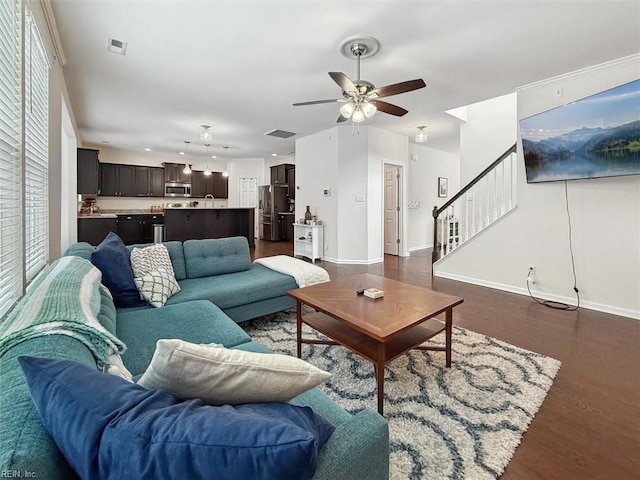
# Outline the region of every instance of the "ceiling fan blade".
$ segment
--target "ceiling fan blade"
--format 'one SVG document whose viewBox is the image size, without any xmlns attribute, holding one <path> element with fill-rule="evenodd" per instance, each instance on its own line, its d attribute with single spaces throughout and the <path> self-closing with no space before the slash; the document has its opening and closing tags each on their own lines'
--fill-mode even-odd
<svg viewBox="0 0 640 480">
<path fill-rule="evenodd" d="M 373 98 L 386 97 L 408 92 L 422 88 L 426 86 L 425 82 L 421 79 L 412 80 L 389 85 L 374 89 L 369 93 L 369 97 Z"/>
<path fill-rule="evenodd" d="M 379 111 L 389 114 L 397 116 L 404 116 L 409 111 L 403 108 L 380 100 L 372 99 L 371 98 L 370 103 L 374 104 Z"/>
<path fill-rule="evenodd" d="M 345 117 L 341 114 L 340 113 L 336 122 L 337 123 L 345 122 L 348 119 Z"/>
<path fill-rule="evenodd" d="M 298 106 L 313 105 L 318 104 L 335 103 L 340 101 L 342 99 L 328 99 L 324 100 L 320 100 L 303 102 L 295 103 L 294 102 L 293 106 Z"/>
<path fill-rule="evenodd" d="M 344 73 L 340 72 L 329 72 L 330 77 L 341 87 L 341 89 L 349 95 L 354 96 L 358 94 L 358 91 L 356 86 Z"/>
</svg>

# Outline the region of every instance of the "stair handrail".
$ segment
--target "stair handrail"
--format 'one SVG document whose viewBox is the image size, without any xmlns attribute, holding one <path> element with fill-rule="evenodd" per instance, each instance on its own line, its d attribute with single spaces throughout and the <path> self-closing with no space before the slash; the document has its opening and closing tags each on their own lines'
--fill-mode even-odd
<svg viewBox="0 0 640 480">
<path fill-rule="evenodd" d="M 434 247 L 432 258 L 432 262 L 435 262 L 437 254 L 436 255 L 437 235 L 437 222 L 439 215 L 443 212 L 457 200 L 481 180 L 498 165 L 510 155 L 517 151 L 517 143 L 515 143 L 499 157 L 481 172 L 449 200 L 439 208 L 435 205 L 432 211 L 432 215 L 434 220 L 433 237 L 433 243 Z"/>
</svg>

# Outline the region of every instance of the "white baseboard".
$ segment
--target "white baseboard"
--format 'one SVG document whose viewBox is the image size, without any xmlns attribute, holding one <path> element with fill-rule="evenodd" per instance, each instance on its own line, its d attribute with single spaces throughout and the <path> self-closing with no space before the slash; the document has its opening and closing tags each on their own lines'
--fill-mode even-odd
<svg viewBox="0 0 640 480">
<path fill-rule="evenodd" d="M 433 244 L 427 244 L 429 245 L 424 245 L 412 247 L 409 248 L 409 252 L 417 251 L 426 249 L 433 248 Z"/>
<path fill-rule="evenodd" d="M 526 288 L 495 282 L 443 272 L 434 272 L 434 276 L 462 282 L 514 293 L 526 296 L 530 296 Z M 640 320 L 640 311 L 632 310 L 595 302 L 586 301 L 581 299 L 579 307 L 629 318 Z M 532 294 L 536 297 L 545 300 L 564 303 L 570 305 L 575 305 L 576 298 L 556 295 L 532 290 Z"/>
<path fill-rule="evenodd" d="M 369 265 L 383 262 L 383 258 L 368 260 L 359 260 L 341 259 L 337 259 L 330 257 L 324 257 L 323 260 L 331 263 L 340 264 L 366 265 Z"/>
</svg>

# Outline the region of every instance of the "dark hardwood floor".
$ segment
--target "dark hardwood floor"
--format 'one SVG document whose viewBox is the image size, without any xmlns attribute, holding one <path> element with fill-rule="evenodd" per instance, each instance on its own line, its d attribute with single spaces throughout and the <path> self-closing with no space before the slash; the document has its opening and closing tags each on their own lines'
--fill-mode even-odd
<svg viewBox="0 0 640 480">
<path fill-rule="evenodd" d="M 386 256 L 383 263 L 368 266 L 338 265 L 327 262 L 316 262 L 328 271 L 332 278 L 353 273 L 370 272 L 464 297 L 464 303 L 454 310 L 454 324 L 560 360 L 562 366 L 547 397 L 523 438 L 501 479 L 552 480 L 592 479 L 615 480 L 640 479 L 640 321 L 584 309 L 572 312 L 559 311 L 537 304 L 528 297 L 458 282 L 431 277 L 430 250 L 415 252 L 409 258 Z M 258 241 L 252 253 L 255 258 L 280 254 L 292 255 L 292 244 L 285 242 Z"/>
</svg>

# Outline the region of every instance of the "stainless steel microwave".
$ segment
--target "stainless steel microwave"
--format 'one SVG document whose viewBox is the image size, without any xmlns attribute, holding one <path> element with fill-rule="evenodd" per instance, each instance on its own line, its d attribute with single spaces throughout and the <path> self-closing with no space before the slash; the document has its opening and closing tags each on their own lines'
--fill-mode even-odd
<svg viewBox="0 0 640 480">
<path fill-rule="evenodd" d="M 165 185 L 164 197 L 191 197 L 191 184 L 185 183 L 180 183 L 166 182 Z"/>
</svg>

